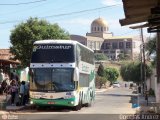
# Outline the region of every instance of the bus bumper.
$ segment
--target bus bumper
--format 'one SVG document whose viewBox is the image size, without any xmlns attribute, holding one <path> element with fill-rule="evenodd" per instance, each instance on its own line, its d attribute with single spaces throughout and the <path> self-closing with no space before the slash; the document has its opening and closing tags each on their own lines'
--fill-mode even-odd
<svg viewBox="0 0 160 120">
<path fill-rule="evenodd" d="M 30 104 L 40 106 L 71 106 L 71 107 L 76 105 L 75 102 L 75 98 L 63 99 L 37 99 L 31 98 L 30 100 Z"/>
</svg>

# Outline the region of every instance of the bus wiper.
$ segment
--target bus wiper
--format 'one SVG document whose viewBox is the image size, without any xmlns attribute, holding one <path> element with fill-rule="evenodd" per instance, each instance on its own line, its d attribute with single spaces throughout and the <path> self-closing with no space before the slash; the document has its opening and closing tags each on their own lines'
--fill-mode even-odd
<svg viewBox="0 0 160 120">
<path fill-rule="evenodd" d="M 54 63 L 52 62 L 57 63 L 63 63 L 67 61 L 61 60 L 51 60 L 51 63 Z"/>
<path fill-rule="evenodd" d="M 48 61 L 42 60 L 41 60 L 38 62 L 45 63 Z"/>
</svg>

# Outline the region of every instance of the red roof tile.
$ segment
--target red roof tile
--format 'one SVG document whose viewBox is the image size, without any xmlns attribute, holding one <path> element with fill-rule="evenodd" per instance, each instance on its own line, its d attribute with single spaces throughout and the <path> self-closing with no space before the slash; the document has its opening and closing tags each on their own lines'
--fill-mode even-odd
<svg viewBox="0 0 160 120">
<path fill-rule="evenodd" d="M 14 56 L 10 53 L 10 50 L 8 49 L 0 49 L 0 59 L 7 60 L 8 60 L 12 57 L 10 56 Z"/>
</svg>

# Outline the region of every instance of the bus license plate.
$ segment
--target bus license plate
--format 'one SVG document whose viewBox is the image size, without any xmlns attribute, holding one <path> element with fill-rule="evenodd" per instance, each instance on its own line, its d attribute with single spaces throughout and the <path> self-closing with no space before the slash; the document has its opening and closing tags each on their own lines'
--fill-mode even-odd
<svg viewBox="0 0 160 120">
<path fill-rule="evenodd" d="M 55 102 L 48 102 L 48 104 L 55 104 Z"/>
</svg>

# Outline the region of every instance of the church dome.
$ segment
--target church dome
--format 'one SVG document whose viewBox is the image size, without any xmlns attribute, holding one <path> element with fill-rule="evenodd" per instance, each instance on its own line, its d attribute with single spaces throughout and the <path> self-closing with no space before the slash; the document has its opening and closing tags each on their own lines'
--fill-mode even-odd
<svg viewBox="0 0 160 120">
<path fill-rule="evenodd" d="M 108 24 L 106 20 L 102 18 L 97 18 L 99 19 L 95 19 L 91 24 L 91 32 L 107 32 L 108 30 Z"/>
</svg>

